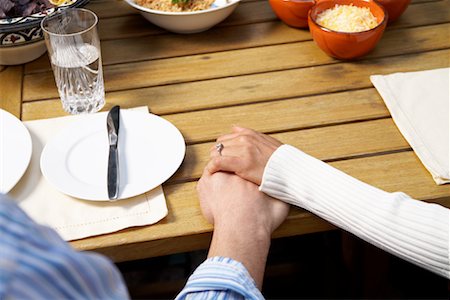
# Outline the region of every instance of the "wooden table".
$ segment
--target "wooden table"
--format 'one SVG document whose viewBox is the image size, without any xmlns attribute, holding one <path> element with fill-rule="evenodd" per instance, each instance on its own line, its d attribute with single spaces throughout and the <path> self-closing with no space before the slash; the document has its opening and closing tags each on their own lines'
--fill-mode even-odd
<svg viewBox="0 0 450 300">
<path fill-rule="evenodd" d="M 117 262 L 207 248 L 210 240 L 212 228 L 201 215 L 195 189 L 196 183 L 208 158 L 209 149 L 217 136 L 229 132 L 231 124 L 240 124 L 272 135 L 303 150 L 364 181 L 388 191 L 404 191 L 416 199 L 440 203 L 450 208 L 450 186 L 437 186 L 395 126 L 382 100 L 369 81 L 369 75 L 430 69 L 450 66 L 450 0 L 414 0 L 401 19 L 389 27 L 375 51 L 360 61 L 342 62 L 328 57 L 314 44 L 308 31 L 287 27 L 275 17 L 267 1 L 244 0 L 227 20 L 207 32 L 191 35 L 179 35 L 168 33 L 152 25 L 120 0 L 92 0 L 88 7 L 100 16 L 99 32 L 101 37 L 107 100 L 106 110 L 117 104 L 125 108 L 148 105 L 150 111 L 167 119 L 180 129 L 187 142 L 187 155 L 180 169 L 164 186 L 169 212 L 168 216 L 156 225 L 129 229 L 115 233 L 71 242 L 76 249 L 101 251 Z M 47 56 L 26 65 L 0 68 L 1 107 L 25 120 L 64 116 Z M 332 225 L 301 209 L 292 209 L 288 219 L 275 233 L 275 237 L 292 236 L 335 229 Z"/>
</svg>

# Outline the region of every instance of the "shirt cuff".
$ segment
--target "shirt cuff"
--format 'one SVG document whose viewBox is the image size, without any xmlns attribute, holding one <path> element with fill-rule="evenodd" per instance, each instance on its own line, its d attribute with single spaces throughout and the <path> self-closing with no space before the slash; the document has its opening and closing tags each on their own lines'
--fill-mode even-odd
<svg viewBox="0 0 450 300">
<path fill-rule="evenodd" d="M 231 298 L 260 299 L 265 299 L 257 287 L 253 279 L 243 264 L 230 258 L 222 257 L 213 257 L 208 259 L 200 265 L 190 277 L 186 285 L 176 299 L 209 298 L 215 298 L 221 294 L 233 296 Z"/>
</svg>

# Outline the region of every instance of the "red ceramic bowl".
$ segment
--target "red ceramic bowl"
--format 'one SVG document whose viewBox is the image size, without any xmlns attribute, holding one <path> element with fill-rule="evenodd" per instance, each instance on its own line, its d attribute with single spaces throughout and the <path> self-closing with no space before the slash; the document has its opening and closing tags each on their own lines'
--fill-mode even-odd
<svg viewBox="0 0 450 300">
<path fill-rule="evenodd" d="M 358 58 L 370 52 L 376 45 L 383 34 L 387 24 L 387 14 L 382 6 L 372 0 L 321 0 L 310 9 L 308 17 L 308 24 L 313 38 L 316 43 L 324 52 L 333 57 L 346 60 Z M 339 32 L 328 29 L 317 24 L 315 20 L 320 13 L 327 9 L 333 8 L 336 4 L 341 5 L 348 5 L 352 4 L 359 7 L 368 7 L 377 19 L 379 24 L 376 27 L 366 31 L 349 33 L 347 32 Z"/>
<path fill-rule="evenodd" d="M 315 4 L 315 0 L 269 0 L 272 10 L 274 11 L 278 18 L 288 25 L 293 27 L 306 28 L 308 27 L 308 13 L 311 7 Z"/>
<path fill-rule="evenodd" d="M 399 18 L 401 16 L 408 6 L 410 4 L 411 0 L 375 0 L 379 3 L 385 8 L 388 14 L 389 18 L 389 23 L 393 22 Z"/>
</svg>

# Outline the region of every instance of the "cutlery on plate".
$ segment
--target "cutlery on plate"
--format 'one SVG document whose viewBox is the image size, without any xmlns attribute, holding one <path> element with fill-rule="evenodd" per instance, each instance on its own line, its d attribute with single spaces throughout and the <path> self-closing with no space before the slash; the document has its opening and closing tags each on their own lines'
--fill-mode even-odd
<svg viewBox="0 0 450 300">
<path fill-rule="evenodd" d="M 119 127 L 120 123 L 119 119 L 120 111 L 120 106 L 114 106 L 109 112 L 107 116 L 107 127 L 109 144 L 109 148 L 108 171 L 107 178 L 108 196 L 110 200 L 115 200 L 118 198 L 119 190 L 119 166 L 118 149 Z"/>
</svg>

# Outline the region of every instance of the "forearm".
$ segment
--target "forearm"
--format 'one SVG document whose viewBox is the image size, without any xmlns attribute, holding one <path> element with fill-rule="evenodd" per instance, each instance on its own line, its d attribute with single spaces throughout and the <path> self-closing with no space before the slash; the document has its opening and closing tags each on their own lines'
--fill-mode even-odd
<svg viewBox="0 0 450 300">
<path fill-rule="evenodd" d="M 214 230 L 213 236 L 209 252 L 207 257 L 216 257 L 214 256 L 228 257 L 240 262 L 245 266 L 255 282 L 258 288 L 261 289 L 267 256 L 270 245 L 270 235 L 260 231 L 249 224 L 241 226 L 236 226 L 236 224 L 226 224 L 222 225 L 217 225 Z"/>
<path fill-rule="evenodd" d="M 270 245 L 270 234 L 260 230 L 261 228 L 249 222 L 246 224 L 235 220 L 235 222 L 216 223 L 207 260 L 196 269 L 189 279 L 185 287 L 176 298 L 177 300 L 194 299 L 264 299 L 260 291 L 262 283 L 267 255 Z"/>
<path fill-rule="evenodd" d="M 99 254 L 87 252 L 78 252 L 73 249 L 52 229 L 35 223 L 15 202 L 0 193 L 0 299 L 129 299 L 128 291 L 119 271 L 111 261 Z"/>
<path fill-rule="evenodd" d="M 284 145 L 274 153 L 266 167 L 262 184 L 260 189 L 271 196 L 292 204 L 306 209 L 336 225 L 383 249 L 400 257 L 448 278 L 450 270 L 449 261 L 449 210 L 441 206 L 416 201 L 401 193 L 388 193 L 357 180 L 312 157 L 288 145 Z"/>
</svg>

